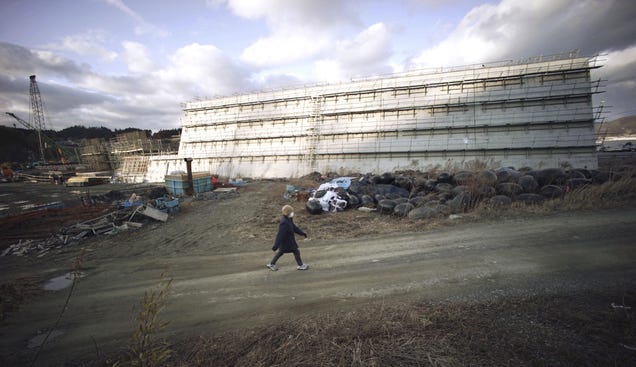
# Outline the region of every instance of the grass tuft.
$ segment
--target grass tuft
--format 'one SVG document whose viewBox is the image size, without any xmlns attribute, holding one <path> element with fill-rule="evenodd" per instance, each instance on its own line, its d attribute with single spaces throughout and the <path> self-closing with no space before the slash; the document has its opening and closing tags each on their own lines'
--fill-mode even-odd
<svg viewBox="0 0 636 367">
<path fill-rule="evenodd" d="M 112 364 L 113 367 L 125 366 L 146 367 L 161 366 L 166 362 L 173 352 L 168 343 L 157 339 L 157 334 L 163 330 L 170 322 L 159 321 L 158 314 L 164 309 L 167 297 L 171 287 L 172 279 L 166 279 L 162 272 L 160 279 L 160 283 L 154 288 L 149 291 L 146 291 L 138 309 L 134 306 L 132 311 L 135 313 L 136 329 L 131 338 L 131 343 L 128 353 L 123 359 Z"/>
</svg>

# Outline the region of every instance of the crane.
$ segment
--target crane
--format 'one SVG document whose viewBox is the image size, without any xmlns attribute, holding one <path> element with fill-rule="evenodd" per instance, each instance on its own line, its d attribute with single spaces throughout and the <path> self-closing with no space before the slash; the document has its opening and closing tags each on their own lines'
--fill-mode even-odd
<svg viewBox="0 0 636 367">
<path fill-rule="evenodd" d="M 44 107 L 38 85 L 36 79 L 36 75 L 32 75 L 29 77 L 30 81 L 30 90 L 29 90 L 31 109 L 32 123 L 25 121 L 13 113 L 7 111 L 6 114 L 12 117 L 28 129 L 35 131 L 38 139 L 40 158 L 41 162 L 46 162 L 45 152 L 47 143 L 54 148 L 64 162 L 63 154 L 61 149 L 55 141 L 44 133 L 46 127 L 44 113 Z"/>
<path fill-rule="evenodd" d="M 38 137 L 39 142 L 39 146 L 41 158 L 44 163 L 45 159 L 44 152 L 44 147 L 42 139 L 42 130 L 46 129 L 45 125 L 44 112 L 43 105 L 38 85 L 36 81 L 36 75 L 30 75 L 30 98 L 32 113 L 33 120 Z"/>
</svg>

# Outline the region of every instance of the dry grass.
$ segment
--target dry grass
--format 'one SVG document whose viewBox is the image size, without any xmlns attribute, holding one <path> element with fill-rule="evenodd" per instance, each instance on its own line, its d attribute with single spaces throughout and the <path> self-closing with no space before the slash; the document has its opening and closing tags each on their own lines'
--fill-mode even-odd
<svg viewBox="0 0 636 367">
<path fill-rule="evenodd" d="M 263 241 L 268 241 L 275 236 L 280 215 L 280 208 L 286 204 L 291 204 L 296 210 L 295 222 L 312 237 L 324 240 L 331 240 L 341 238 L 343 233 L 347 233 L 347 238 L 406 232 L 426 231 L 442 226 L 454 225 L 454 222 L 446 219 L 415 220 L 377 213 L 366 213 L 351 209 L 335 213 L 324 213 L 320 215 L 311 215 L 304 210 L 304 203 L 283 199 L 286 184 L 291 184 L 298 188 L 315 188 L 319 185 L 309 178 L 277 183 L 272 198 L 258 211 L 271 214 L 260 217 L 258 225 L 261 229 L 258 235 Z M 560 211 L 569 211 L 624 207 L 636 204 L 636 173 L 629 172 L 620 179 L 599 185 L 583 186 L 568 193 L 565 197 L 546 201 L 539 205 L 528 205 L 516 201 L 508 208 L 494 208 L 484 203 L 482 198 L 478 196 L 479 188 L 488 183 L 482 178 L 477 176 L 465 185 L 472 196 L 467 213 L 463 214 L 464 220 L 473 220 L 494 219 L 507 217 L 551 214 Z"/>
<path fill-rule="evenodd" d="M 177 352 L 167 365 L 176 366 L 470 366 L 534 366 L 538 365 L 573 366 L 630 365 L 636 357 L 636 352 L 628 348 L 636 344 L 635 326 L 631 310 L 611 307 L 612 303 L 632 305 L 636 303 L 636 293 L 624 293 L 618 290 L 612 290 L 605 293 L 579 294 L 555 297 L 532 297 L 483 303 L 435 304 L 429 303 L 407 304 L 374 304 L 355 311 L 331 313 L 285 321 L 278 324 L 246 331 L 229 333 L 189 340 L 176 346 Z"/>
<path fill-rule="evenodd" d="M 613 208 L 628 205 L 636 201 L 636 172 L 632 171 L 616 181 L 609 181 L 599 185 L 589 185 L 578 188 L 567 194 L 561 202 L 557 201 L 548 202 L 548 204 L 556 209 L 569 210 L 584 210 L 602 208 Z"/>
<path fill-rule="evenodd" d="M 547 200 L 539 205 L 528 205 L 518 202 L 513 203 L 509 208 L 503 208 L 499 207 L 495 208 L 483 203 L 479 204 L 468 216 L 476 219 L 509 217 L 510 216 L 537 215 L 543 215 L 561 211 L 572 211 L 617 208 L 632 206 L 636 205 L 636 175 L 632 172 L 615 181 L 609 181 L 599 185 L 588 185 L 580 187 L 568 193 L 562 198 Z"/>
<path fill-rule="evenodd" d="M 25 277 L 10 281 L 0 284 L 0 321 L 4 320 L 8 315 L 18 310 L 21 304 L 44 293 L 43 289 L 39 286 L 39 280 L 35 277 Z"/>
<path fill-rule="evenodd" d="M 124 366 L 128 366 L 151 367 L 164 365 L 165 361 L 169 358 L 172 352 L 168 343 L 157 338 L 157 334 L 163 330 L 169 323 L 169 321 L 160 321 L 158 317 L 159 313 L 164 309 L 166 303 L 166 299 L 171 288 L 172 279 L 165 279 L 163 272 L 160 277 L 160 283 L 154 288 L 145 292 L 138 309 L 133 308 L 136 323 L 134 332 L 131 337 L 131 342 L 128 350 L 122 358 L 112 364 L 113 367 Z"/>
</svg>

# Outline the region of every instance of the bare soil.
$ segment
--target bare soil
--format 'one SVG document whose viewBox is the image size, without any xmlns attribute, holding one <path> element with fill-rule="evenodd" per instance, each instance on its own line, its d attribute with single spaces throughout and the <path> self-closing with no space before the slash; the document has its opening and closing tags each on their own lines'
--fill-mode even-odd
<svg viewBox="0 0 636 367">
<path fill-rule="evenodd" d="M 49 338 L 37 360 L 37 366 L 91 364 L 127 348 L 135 326 L 132 309 L 161 279 L 161 273 L 174 281 L 161 319 L 170 322 L 161 335 L 177 348 L 176 365 L 224 365 L 277 365 L 285 362 L 278 347 L 287 343 L 285 337 L 306 338 L 321 336 L 340 345 L 340 360 L 314 359 L 325 351 L 297 341 L 308 353 L 306 360 L 286 360 L 305 365 L 578 365 L 567 356 L 577 351 L 572 345 L 593 346 L 595 361 L 636 361 L 633 315 L 625 309 L 612 308 L 611 303 L 633 307 L 636 286 L 636 209 L 630 206 L 619 209 L 553 213 L 542 215 L 501 213 L 489 219 L 470 216 L 430 223 L 407 220 L 379 214 L 349 211 L 312 216 L 305 212 L 301 203 L 292 202 L 296 209 L 295 221 L 311 238 L 299 242 L 303 259 L 312 266 L 306 271 L 297 271 L 292 255 L 284 255 L 279 262 L 280 270 L 272 273 L 265 266 L 273 255 L 271 247 L 279 219 L 286 181 L 257 181 L 240 189 L 240 196 L 223 200 L 184 200 L 180 211 L 164 223 L 150 223 L 138 230 L 98 238 L 48 253 L 43 257 L 0 257 L 3 287 L 16 295 L 0 326 L 0 365 L 29 365 L 37 351 L 34 339 L 50 330 L 63 309 L 70 288 L 44 292 L 39 287 L 48 280 L 69 272 L 80 252 L 84 251 L 81 267 L 84 277 L 77 283 L 54 337 Z M 422 316 L 440 330 L 412 346 L 435 345 L 438 352 L 407 348 L 397 333 L 396 324 L 408 326 L 410 335 L 423 335 Z M 405 356 L 395 359 L 363 356 L 364 346 L 379 344 L 382 335 L 394 337 Z M 561 324 L 567 308 L 577 307 L 572 325 L 613 325 L 615 339 L 598 341 L 589 338 L 595 333 Z M 565 338 L 562 344 L 516 353 L 509 349 L 539 338 L 554 342 Z M 344 325 L 353 341 L 329 339 L 336 333 L 326 325 Z M 361 323 L 370 324 L 371 318 L 379 322 L 384 332 L 369 332 Z M 625 317 L 599 319 L 622 311 Z M 406 310 L 412 311 L 406 319 L 396 316 Z M 524 338 L 512 338 L 517 328 Z M 455 335 L 458 345 L 444 338 Z M 273 338 L 258 344 L 264 334 Z M 441 344 L 430 344 L 431 340 L 447 340 Z M 321 320 L 336 320 L 322 326 Z"/>
</svg>

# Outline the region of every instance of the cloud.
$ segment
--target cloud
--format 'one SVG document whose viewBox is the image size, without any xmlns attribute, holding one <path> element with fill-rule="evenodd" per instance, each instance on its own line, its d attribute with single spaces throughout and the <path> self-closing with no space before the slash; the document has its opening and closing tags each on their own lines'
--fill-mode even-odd
<svg viewBox="0 0 636 367">
<path fill-rule="evenodd" d="M 155 65 L 149 56 L 148 51 L 144 45 L 136 42 L 126 41 L 121 44 L 125 48 L 122 56 L 125 61 L 127 65 L 129 70 L 134 73 L 146 73 L 150 72 L 155 69 Z"/>
<path fill-rule="evenodd" d="M 393 69 L 389 64 L 389 59 L 391 56 L 391 33 L 388 27 L 382 23 L 376 23 L 361 32 L 351 39 L 346 39 L 339 41 L 333 49 L 332 56 L 316 61 L 314 71 L 316 80 L 334 82 L 348 79 L 352 77 L 356 77 L 390 73 Z"/>
<path fill-rule="evenodd" d="M 597 70 L 593 71 L 593 77 L 603 79 L 605 93 L 595 97 L 599 104 L 602 100 L 607 107 L 607 116 L 610 120 L 632 114 L 634 114 L 635 109 L 634 102 L 636 98 L 636 44 L 623 50 L 609 52 L 606 56 L 600 58 L 605 60 L 603 67 Z"/>
<path fill-rule="evenodd" d="M 7 43 L 0 43 L 0 106 L 14 112 L 27 116 L 30 108 L 28 97 L 30 74 L 36 73 L 43 99 L 48 109 L 51 125 L 58 129 L 78 123 L 94 126 L 101 125 L 113 128 L 123 128 L 132 126 L 149 129 L 172 128 L 179 125 L 181 103 L 199 97 L 230 94 L 240 91 L 254 90 L 256 85 L 250 81 L 250 71 L 214 46 L 195 43 L 178 48 L 167 59 L 166 66 L 159 68 L 148 57 L 146 48 L 140 43 L 124 42 L 122 54 L 132 74 L 124 75 L 113 75 L 97 73 L 87 66 L 78 64 L 51 51 L 33 50 Z"/>
<path fill-rule="evenodd" d="M 259 75 L 256 76 L 254 83 L 259 89 L 263 89 L 268 90 L 282 88 L 288 88 L 294 86 L 299 86 L 303 85 L 303 80 L 296 76 L 288 74 L 284 72 L 275 73 L 262 76 L 262 79 L 258 79 Z"/>
<path fill-rule="evenodd" d="M 260 39 L 244 50 L 241 56 L 241 60 L 256 67 L 266 67 L 283 65 L 308 59 L 318 55 L 324 51 L 331 43 L 329 37 L 319 36 L 315 36 L 311 43 L 306 35 L 300 34 L 294 35 L 281 35 Z"/>
<path fill-rule="evenodd" d="M 264 18 L 272 30 L 279 30 L 292 31 L 304 28 L 317 31 L 323 28 L 330 28 L 340 25 L 347 25 L 357 18 L 355 14 L 349 6 L 347 1 L 335 0 L 324 0 L 320 1 L 308 0 L 297 0 L 293 1 L 281 0 L 228 0 L 227 5 L 234 14 L 241 17 L 254 20 Z"/>
<path fill-rule="evenodd" d="M 598 71 L 602 78 L 606 78 L 611 75 L 611 80 L 607 80 L 613 84 L 631 84 L 633 88 L 634 79 L 636 76 L 636 43 L 630 47 L 623 50 L 612 51 L 602 58 L 606 59 L 605 65 Z"/>
<path fill-rule="evenodd" d="M 161 37 L 166 37 L 170 35 L 170 32 L 160 27 L 154 25 L 148 22 L 142 17 L 137 13 L 131 9 L 121 0 L 102 0 L 112 6 L 118 9 L 125 14 L 134 21 L 136 25 L 134 29 L 135 34 L 139 35 L 143 35 L 148 34 L 155 35 Z"/>
<path fill-rule="evenodd" d="M 44 46 L 48 49 L 63 51 L 69 51 L 81 55 L 98 56 L 103 62 L 113 62 L 119 54 L 101 45 L 104 41 L 106 36 L 104 32 L 92 30 L 78 35 L 73 35 L 65 36 L 61 42 L 62 43 L 55 43 Z"/>
<path fill-rule="evenodd" d="M 347 28 L 358 22 L 357 18 L 350 8 L 349 3 L 337 0 L 314 1 L 310 0 L 299 0 L 291 2 L 282 0 L 229 0 L 226 5 L 237 16 L 252 20 L 264 19 L 270 32 L 267 36 L 261 37 L 245 49 L 241 56 L 241 60 L 246 63 L 258 67 L 266 67 L 277 66 L 310 59 L 328 51 L 333 43 L 340 37 Z"/>
<path fill-rule="evenodd" d="M 196 43 L 179 48 L 169 59 L 171 65 L 155 74 L 168 84 L 172 90 L 173 86 L 176 91 L 180 91 L 184 99 L 190 99 L 196 96 L 208 96 L 229 94 L 242 90 L 249 90 L 253 88 L 249 81 L 249 72 L 231 59 L 220 50 L 212 45 L 203 45 Z"/>
<path fill-rule="evenodd" d="M 8 43 L 0 42 L 0 69 L 2 73 L 9 75 L 22 76 L 26 77 L 31 74 L 46 73 L 68 77 L 85 73 L 91 68 L 86 65 L 80 65 L 68 59 L 49 51 L 41 50 L 32 50 L 16 45 Z"/>
<path fill-rule="evenodd" d="M 487 4 L 476 7 L 469 12 L 446 39 L 433 47 L 422 51 L 412 62 L 417 67 L 430 67 L 460 65 L 507 59 L 519 59 L 534 56 L 567 52 L 577 49 L 583 53 L 590 55 L 609 49 L 622 49 L 634 42 L 633 34 L 636 33 L 636 8 L 630 2 L 609 0 L 586 0 L 580 1 L 558 0 L 504 0 L 495 5 Z"/>
<path fill-rule="evenodd" d="M 15 113 L 27 120 L 30 111 L 28 75 L 36 74 L 39 87 L 47 116 L 47 126 L 59 129 L 76 124 L 84 124 L 92 126 L 101 125 L 113 128 L 121 128 L 136 126 L 156 129 L 158 125 L 173 126 L 178 124 L 178 101 L 171 101 L 172 105 L 167 103 L 153 105 L 155 91 L 151 80 L 141 77 L 99 75 L 87 66 L 78 64 L 51 51 L 32 50 L 16 45 L 0 42 L 0 106 L 6 111 Z M 169 117 L 157 116 L 157 120 L 146 121 L 146 126 L 136 123 L 134 116 L 145 116 L 141 119 L 157 115 L 164 115 Z M 131 115 L 125 111 L 144 112 L 140 115 Z M 147 106 L 153 107 L 138 107 L 138 105 Z"/>
</svg>

